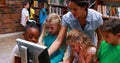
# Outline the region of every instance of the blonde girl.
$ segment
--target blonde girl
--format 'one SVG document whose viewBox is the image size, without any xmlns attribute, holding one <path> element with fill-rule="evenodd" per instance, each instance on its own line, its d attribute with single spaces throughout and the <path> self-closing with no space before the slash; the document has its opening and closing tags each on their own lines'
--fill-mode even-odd
<svg viewBox="0 0 120 63">
<path fill-rule="evenodd" d="M 54 41 L 56 39 L 59 32 L 61 28 L 61 19 L 59 15 L 54 13 L 50 14 L 49 14 L 46 19 L 46 20 L 43 25 L 41 35 L 39 40 L 40 44 L 42 44 L 48 47 L 49 48 Z M 63 47 L 60 48 L 54 53 L 50 56 L 50 59 L 51 63 L 58 63 L 63 60 L 64 52 L 65 52 L 65 48 L 61 48 Z"/>
<path fill-rule="evenodd" d="M 72 31 L 68 32 L 66 40 L 68 45 L 70 45 L 71 51 L 71 55 L 69 59 L 64 62 L 60 62 L 63 63 L 92 63 L 93 62 L 93 58 L 96 52 L 96 49 L 92 43 L 92 41 L 87 37 L 88 36 L 83 33 L 77 30 L 70 30 Z"/>
</svg>

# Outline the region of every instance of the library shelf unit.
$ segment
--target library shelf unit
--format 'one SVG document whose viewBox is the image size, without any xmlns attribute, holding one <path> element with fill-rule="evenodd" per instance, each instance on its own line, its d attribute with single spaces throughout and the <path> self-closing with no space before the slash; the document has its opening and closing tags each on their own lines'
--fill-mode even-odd
<svg viewBox="0 0 120 63">
<path fill-rule="evenodd" d="M 49 11 L 49 15 L 51 13 L 56 13 L 61 16 L 67 12 L 67 7 L 66 0 L 48 0 Z"/>
<path fill-rule="evenodd" d="M 110 19 L 108 18 L 115 19 L 120 19 L 120 0 L 96 0 L 96 10 L 101 13 L 102 13 L 103 17 L 103 19 Z"/>
</svg>

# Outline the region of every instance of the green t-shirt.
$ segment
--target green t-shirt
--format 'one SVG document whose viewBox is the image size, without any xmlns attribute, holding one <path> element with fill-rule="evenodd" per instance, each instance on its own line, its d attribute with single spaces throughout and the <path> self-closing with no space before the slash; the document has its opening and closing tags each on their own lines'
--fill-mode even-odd
<svg viewBox="0 0 120 63">
<path fill-rule="evenodd" d="M 101 45 L 100 43 L 100 49 L 99 47 L 98 53 L 99 63 L 120 63 L 120 44 L 118 45 L 114 45 L 106 43 L 106 41 L 102 41 Z"/>
</svg>

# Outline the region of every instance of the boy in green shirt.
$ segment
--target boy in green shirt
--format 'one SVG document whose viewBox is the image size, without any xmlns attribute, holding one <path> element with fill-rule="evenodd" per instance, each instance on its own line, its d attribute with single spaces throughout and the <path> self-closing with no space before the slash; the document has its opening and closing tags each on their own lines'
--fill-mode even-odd
<svg viewBox="0 0 120 63">
<path fill-rule="evenodd" d="M 103 36 L 104 40 L 101 42 L 100 47 L 98 50 L 97 56 L 98 54 L 99 63 L 120 63 L 120 58 L 119 60 L 120 54 L 120 20 L 112 19 L 107 21 L 106 20 L 106 24 L 105 22 L 101 27 L 102 33 L 103 31 Z"/>
</svg>

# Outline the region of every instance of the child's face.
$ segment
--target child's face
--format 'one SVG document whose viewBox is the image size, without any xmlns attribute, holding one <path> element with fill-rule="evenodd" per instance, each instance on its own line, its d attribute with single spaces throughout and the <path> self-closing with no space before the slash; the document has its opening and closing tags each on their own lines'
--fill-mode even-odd
<svg viewBox="0 0 120 63">
<path fill-rule="evenodd" d="M 35 42 L 33 43 L 38 43 L 39 33 L 38 29 L 34 28 L 28 28 L 24 34 L 24 39 L 28 41 Z"/>
<path fill-rule="evenodd" d="M 72 51 L 75 52 L 79 52 L 80 48 L 79 44 L 80 46 L 80 44 L 72 42 L 67 43 L 70 45 Z"/>
<path fill-rule="evenodd" d="M 58 24 L 56 24 L 50 23 L 47 27 L 47 29 L 50 34 L 57 35 L 59 31 L 59 29 L 60 29 Z"/>
<path fill-rule="evenodd" d="M 114 45 L 118 44 L 118 39 L 119 39 L 117 35 L 112 34 L 111 32 L 105 31 L 103 32 L 103 36 L 107 43 L 113 44 Z"/>
<path fill-rule="evenodd" d="M 28 2 L 25 6 L 25 8 L 27 8 L 28 10 L 29 6 L 29 4 Z"/>
<path fill-rule="evenodd" d="M 44 3 L 39 3 L 41 4 L 38 4 L 40 9 L 44 8 Z"/>
</svg>

